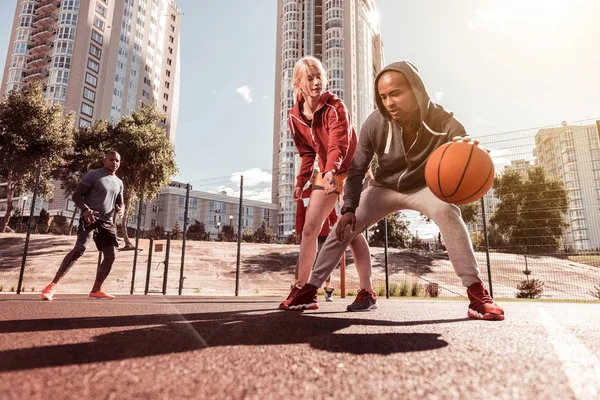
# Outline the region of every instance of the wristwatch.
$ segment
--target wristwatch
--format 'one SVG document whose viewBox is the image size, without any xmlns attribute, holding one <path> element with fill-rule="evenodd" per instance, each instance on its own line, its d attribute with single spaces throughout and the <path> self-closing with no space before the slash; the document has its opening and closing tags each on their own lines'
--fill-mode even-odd
<svg viewBox="0 0 600 400">
<path fill-rule="evenodd" d="M 351 207 L 342 207 L 340 211 L 340 214 L 343 215 L 348 212 L 352 212 L 353 213 L 355 212 L 355 208 Z"/>
</svg>

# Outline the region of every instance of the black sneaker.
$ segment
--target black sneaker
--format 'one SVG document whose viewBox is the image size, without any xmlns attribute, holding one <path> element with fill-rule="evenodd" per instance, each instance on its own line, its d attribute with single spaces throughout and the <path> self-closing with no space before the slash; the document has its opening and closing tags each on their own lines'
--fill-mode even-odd
<svg viewBox="0 0 600 400">
<path fill-rule="evenodd" d="M 352 304 L 347 307 L 347 311 L 367 311 L 372 309 L 376 309 L 378 307 L 377 302 L 376 294 L 365 289 L 361 289 L 358 293 L 356 298 Z"/>
<path fill-rule="evenodd" d="M 328 287 L 330 288 L 324 288 L 325 294 L 325 301 L 328 302 L 333 302 L 334 300 L 332 296 L 334 291 L 334 288 Z"/>
</svg>

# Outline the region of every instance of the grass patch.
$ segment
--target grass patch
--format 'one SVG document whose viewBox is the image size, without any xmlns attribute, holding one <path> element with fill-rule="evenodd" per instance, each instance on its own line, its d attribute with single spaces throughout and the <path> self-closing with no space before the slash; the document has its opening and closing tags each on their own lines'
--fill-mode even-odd
<svg viewBox="0 0 600 400">
<path fill-rule="evenodd" d="M 595 267 L 600 267 L 600 255 L 572 255 L 567 257 L 568 260 L 580 263 L 589 265 Z"/>
</svg>

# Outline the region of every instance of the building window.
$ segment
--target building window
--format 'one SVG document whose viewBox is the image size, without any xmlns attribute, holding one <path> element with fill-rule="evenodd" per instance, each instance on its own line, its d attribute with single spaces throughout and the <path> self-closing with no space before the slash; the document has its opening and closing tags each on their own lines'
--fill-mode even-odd
<svg viewBox="0 0 600 400">
<path fill-rule="evenodd" d="M 88 72 L 87 74 L 86 72 L 86 80 L 85 78 L 86 83 L 87 83 L 95 87 L 97 86 L 97 78 Z"/>
<path fill-rule="evenodd" d="M 170 87 L 170 83 L 167 81 L 165 81 L 165 86 L 168 90 Z"/>
<path fill-rule="evenodd" d="M 168 48 L 169 54 L 172 54 L 173 52 L 173 48 L 169 47 Z"/>
<path fill-rule="evenodd" d="M 105 23 L 97 17 L 95 17 L 94 20 L 93 25 L 102 31 L 104 31 Z"/>
<path fill-rule="evenodd" d="M 93 115 L 93 107 L 85 103 L 82 103 L 81 108 L 81 112 L 86 115 L 90 117 L 94 116 Z"/>
<path fill-rule="evenodd" d="M 170 96 L 166 93 L 164 93 L 163 96 L 164 99 L 168 101 L 169 97 Z"/>
<path fill-rule="evenodd" d="M 91 39 L 97 43 L 101 45 L 103 44 L 103 37 L 101 34 L 94 30 L 92 30 Z"/>
<path fill-rule="evenodd" d="M 166 105 L 163 105 L 162 107 L 164 112 L 167 112 L 168 109 Z"/>
<path fill-rule="evenodd" d="M 104 17 L 106 17 L 107 12 L 106 8 L 101 5 L 102 4 L 96 3 L 96 12 Z"/>
<path fill-rule="evenodd" d="M 84 87 L 83 96 L 86 99 L 92 102 L 95 102 L 95 92 L 91 90 L 86 87 Z"/>
<path fill-rule="evenodd" d="M 91 121 L 87 120 L 83 118 L 80 118 L 79 121 L 79 127 L 90 127 L 91 125 Z"/>
<path fill-rule="evenodd" d="M 97 73 L 99 72 L 99 67 L 100 67 L 99 63 L 91 59 L 88 59 L 88 65 L 87 63 L 88 68 Z"/>
<path fill-rule="evenodd" d="M 167 63 L 170 67 L 172 63 L 172 60 L 169 58 L 167 59 Z"/>
<path fill-rule="evenodd" d="M 98 47 L 93 44 L 90 44 L 90 46 L 89 53 L 99 59 L 101 58 L 101 51 Z"/>
<path fill-rule="evenodd" d="M 174 43 L 174 37 L 173 36 L 169 36 L 169 39 L 170 43 Z"/>
</svg>

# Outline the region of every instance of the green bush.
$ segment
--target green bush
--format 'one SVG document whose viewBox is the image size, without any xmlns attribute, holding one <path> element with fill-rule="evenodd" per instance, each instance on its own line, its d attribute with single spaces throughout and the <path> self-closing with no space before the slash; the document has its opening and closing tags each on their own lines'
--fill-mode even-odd
<svg viewBox="0 0 600 400">
<path fill-rule="evenodd" d="M 425 296 L 426 296 L 434 298 L 438 297 L 440 291 L 439 284 L 435 283 L 429 283 L 424 286 Z"/>
<path fill-rule="evenodd" d="M 411 292 L 411 286 L 408 282 L 404 281 L 400 286 L 399 295 L 403 297 L 405 296 L 409 296 Z"/>
<path fill-rule="evenodd" d="M 421 285 L 416 282 L 414 282 L 411 287 L 411 296 L 415 297 L 419 297 L 422 296 L 423 290 L 423 289 L 422 285 Z"/>
</svg>

